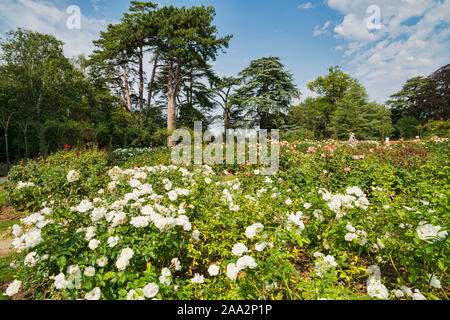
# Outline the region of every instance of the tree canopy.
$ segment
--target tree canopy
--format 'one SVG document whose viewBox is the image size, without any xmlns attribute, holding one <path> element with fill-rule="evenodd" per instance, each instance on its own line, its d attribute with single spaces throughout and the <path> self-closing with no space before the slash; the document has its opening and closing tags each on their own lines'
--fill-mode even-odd
<svg viewBox="0 0 450 320">
<path fill-rule="evenodd" d="M 234 97 L 234 101 L 243 114 L 243 120 L 247 122 L 250 127 L 257 125 L 259 128 L 264 129 L 278 128 L 285 123 L 285 117 L 290 108 L 292 99 L 296 98 L 300 98 L 300 93 L 293 81 L 293 75 L 289 72 L 284 70 L 284 66 L 281 62 L 279 57 L 264 57 L 251 62 L 250 65 L 239 73 L 242 80 L 242 86 L 237 91 Z"/>
</svg>

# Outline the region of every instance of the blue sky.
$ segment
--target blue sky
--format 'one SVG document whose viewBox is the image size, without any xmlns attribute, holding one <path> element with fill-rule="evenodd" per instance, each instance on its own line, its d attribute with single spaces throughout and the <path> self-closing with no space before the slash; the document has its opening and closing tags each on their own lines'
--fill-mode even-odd
<svg viewBox="0 0 450 320">
<path fill-rule="evenodd" d="M 344 71 L 359 79 L 367 88 L 371 99 L 382 102 L 399 89 L 406 79 L 419 75 L 428 75 L 439 67 L 450 62 L 450 0 L 327 0 L 323 1 L 281 0 L 159 0 L 160 5 L 213 5 L 216 9 L 215 23 L 221 35 L 230 34 L 234 36 L 226 53 L 219 56 L 214 66 L 219 74 L 234 75 L 247 66 L 251 60 L 266 56 L 279 56 L 288 70 L 292 72 L 304 98 L 313 95 L 306 88 L 306 83 L 327 72 L 328 66 L 341 65 Z M 108 24 L 118 22 L 129 6 L 129 0 L 0 0 L 0 32 L 3 33 L 18 26 L 37 31 L 53 34 L 66 43 L 65 49 L 66 55 L 89 54 L 93 48 L 92 42 Z M 81 30 L 67 30 L 66 23 L 68 16 L 66 10 L 69 5 L 77 5 L 81 8 L 82 21 Z M 370 29 L 367 25 L 368 16 L 367 7 L 377 5 L 380 13 L 380 29 Z"/>
</svg>

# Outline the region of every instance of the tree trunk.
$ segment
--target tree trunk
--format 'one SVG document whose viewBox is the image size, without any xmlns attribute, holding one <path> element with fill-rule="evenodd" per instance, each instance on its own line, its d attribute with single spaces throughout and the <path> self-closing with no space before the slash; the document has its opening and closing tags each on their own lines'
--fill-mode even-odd
<svg viewBox="0 0 450 320">
<path fill-rule="evenodd" d="M 193 107 L 193 81 L 192 72 L 191 70 L 190 77 L 190 83 L 188 97 L 188 103 L 191 108 Z"/>
<path fill-rule="evenodd" d="M 230 127 L 230 122 L 231 114 L 230 110 L 227 105 L 225 105 L 224 116 L 224 126 L 225 130 L 228 130 Z"/>
<path fill-rule="evenodd" d="M 260 126 L 259 126 L 261 130 L 266 129 L 267 129 L 267 116 L 266 112 L 262 111 L 259 112 L 260 116 Z"/>
<path fill-rule="evenodd" d="M 158 66 L 159 54 L 157 54 L 155 58 L 150 82 L 148 90 L 147 109 L 147 116 L 151 105 L 152 96 L 153 92 L 154 80 L 155 80 L 156 72 Z"/>
<path fill-rule="evenodd" d="M 3 121 L 2 123 L 4 127 L 5 133 L 5 144 L 6 152 L 7 168 L 7 172 L 9 172 L 10 164 L 9 154 L 8 139 L 8 133 L 9 125 L 11 117 L 14 113 L 13 111 L 8 117 L 7 121 L 5 122 Z"/>
<path fill-rule="evenodd" d="M 141 117 L 143 116 L 144 112 L 144 104 L 143 99 L 144 89 L 144 85 L 143 66 L 143 49 L 141 45 L 139 48 L 139 104 Z"/>
<path fill-rule="evenodd" d="M 132 112 L 132 106 L 130 94 L 129 89 L 128 79 L 126 67 L 125 65 L 122 65 L 123 84 L 123 87 L 122 87 L 125 98 L 126 106 L 126 108 L 128 112 Z"/>
<path fill-rule="evenodd" d="M 24 137 L 25 151 L 25 158 L 28 159 L 30 155 L 29 154 L 27 138 L 27 134 L 29 122 L 28 120 L 25 124 L 25 126 L 23 128 Z"/>
<path fill-rule="evenodd" d="M 169 61 L 168 84 L 168 94 L 167 117 L 167 129 L 169 134 L 172 134 L 172 132 L 176 127 L 176 109 L 177 87 L 177 78 L 179 69 L 179 65 L 175 71 L 173 69 L 174 61 Z M 171 139 L 169 135 L 168 142 L 168 147 L 172 147 L 176 144 Z"/>
<path fill-rule="evenodd" d="M 8 143 L 8 129 L 6 126 L 5 131 L 5 142 L 6 154 L 7 168 L 7 172 L 9 172 L 10 164 L 9 154 Z"/>
<path fill-rule="evenodd" d="M 176 96 L 175 91 L 169 83 L 168 92 L 168 97 L 167 118 L 167 130 L 170 135 L 175 128 L 176 126 Z M 168 145 L 170 147 L 174 146 L 174 143 L 169 136 Z"/>
</svg>

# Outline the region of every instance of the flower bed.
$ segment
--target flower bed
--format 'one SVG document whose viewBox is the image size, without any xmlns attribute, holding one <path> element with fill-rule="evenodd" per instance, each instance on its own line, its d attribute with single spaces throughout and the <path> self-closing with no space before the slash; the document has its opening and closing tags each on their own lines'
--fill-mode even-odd
<svg viewBox="0 0 450 320">
<path fill-rule="evenodd" d="M 132 157 L 120 168 L 107 165 L 100 152 L 88 152 L 79 156 L 57 154 L 47 162 L 31 164 L 38 175 L 23 167 L 17 168 L 10 195 L 12 205 L 29 211 L 11 231 L 14 238 L 13 248 L 22 256 L 14 262 L 17 278 L 5 292 L 12 297 L 20 291 L 26 293 L 24 298 L 43 299 L 379 299 L 447 299 L 449 292 L 447 269 L 449 262 L 448 167 L 448 142 L 407 143 L 386 148 L 367 141 L 353 148 L 342 142 L 310 142 L 282 143 L 279 173 L 275 176 L 261 176 L 256 166 L 181 167 L 170 164 L 166 155 L 150 159 L 144 154 Z M 49 168 L 51 162 L 53 173 L 48 173 L 42 167 Z"/>
</svg>

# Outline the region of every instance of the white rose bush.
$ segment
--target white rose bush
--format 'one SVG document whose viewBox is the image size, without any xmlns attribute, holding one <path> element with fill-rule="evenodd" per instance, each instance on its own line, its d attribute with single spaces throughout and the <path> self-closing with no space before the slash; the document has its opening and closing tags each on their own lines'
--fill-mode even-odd
<svg viewBox="0 0 450 320">
<path fill-rule="evenodd" d="M 260 167 L 247 165 L 182 166 L 171 164 L 169 151 L 152 149 L 132 153 L 122 150 L 116 153 L 128 160 L 118 166 L 110 155 L 98 150 L 86 150 L 81 154 L 68 153 L 52 155 L 48 160 L 14 167 L 11 174 L 10 203 L 21 215 L 20 223 L 10 229 L 14 254 L 15 278 L 3 291 L 10 299 L 21 293 L 24 299 L 142 300 L 160 299 L 447 299 L 449 292 L 447 269 L 449 262 L 448 158 L 441 156 L 449 143 L 409 143 L 387 148 L 371 142 L 360 143 L 356 148 L 334 141 L 321 142 L 307 141 L 299 143 L 282 142 L 279 173 L 272 176 L 261 176 Z"/>
</svg>

